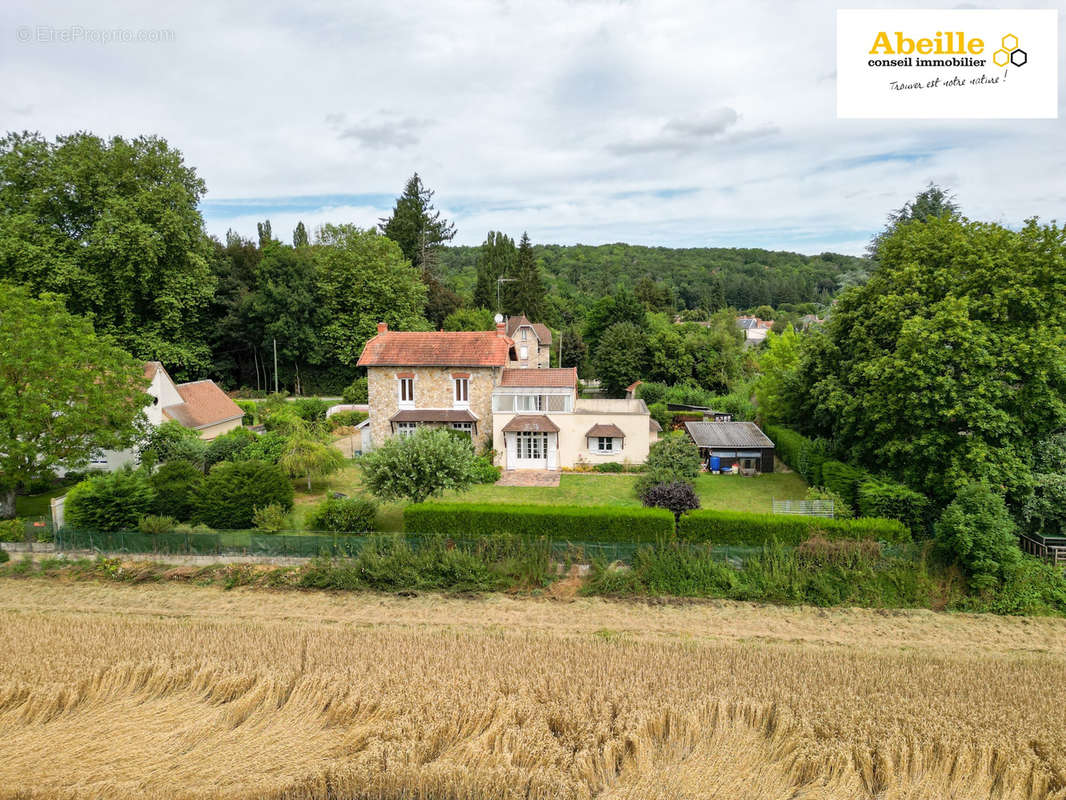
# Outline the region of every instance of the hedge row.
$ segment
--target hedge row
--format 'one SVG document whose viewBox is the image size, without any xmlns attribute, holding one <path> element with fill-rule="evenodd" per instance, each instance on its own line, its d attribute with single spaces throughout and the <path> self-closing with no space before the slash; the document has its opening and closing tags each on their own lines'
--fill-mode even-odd
<svg viewBox="0 0 1066 800">
<path fill-rule="evenodd" d="M 822 466 L 828 458 L 827 449 L 824 442 L 811 440 L 783 426 L 767 425 L 764 430 L 768 437 L 775 443 L 776 453 L 789 467 L 803 476 L 807 483 L 813 486 L 823 486 Z"/>
<path fill-rule="evenodd" d="M 682 516 L 677 529 L 678 539 L 693 542 L 710 542 L 723 545 L 742 545 L 757 546 L 775 541 L 785 545 L 798 545 L 814 535 L 820 535 L 828 539 L 880 540 L 894 543 L 910 541 L 910 534 L 906 527 L 897 520 L 870 518 L 844 520 L 796 515 L 778 515 L 708 510 L 697 510 Z"/>
<path fill-rule="evenodd" d="M 404 510 L 404 529 L 408 532 L 441 534 L 458 538 L 467 538 L 505 534 L 545 537 L 555 540 L 629 542 L 652 542 L 672 536 L 674 532 L 674 516 L 666 509 L 604 506 L 571 506 L 421 503 L 409 505 Z"/>
</svg>

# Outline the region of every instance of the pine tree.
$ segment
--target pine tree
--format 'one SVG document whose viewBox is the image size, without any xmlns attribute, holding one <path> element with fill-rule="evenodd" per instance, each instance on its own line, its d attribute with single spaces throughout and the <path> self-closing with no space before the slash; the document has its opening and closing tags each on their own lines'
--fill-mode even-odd
<svg viewBox="0 0 1066 800">
<path fill-rule="evenodd" d="M 475 307 L 499 310 L 497 299 L 498 279 L 510 275 L 514 270 L 517 257 L 517 252 L 513 239 L 500 232 L 490 231 L 480 249 L 477 260 L 477 281 L 473 298 Z"/>
<path fill-rule="evenodd" d="M 303 222 L 299 221 L 293 233 L 293 246 L 297 248 L 308 246 L 309 242 L 308 234 Z"/>
<path fill-rule="evenodd" d="M 514 281 L 508 285 L 508 300 L 505 307 L 508 314 L 512 315 L 521 314 L 533 321 L 538 321 L 542 313 L 545 296 L 545 287 L 534 255 L 533 248 L 527 233 L 523 233 L 519 246 L 513 274 Z"/>
<path fill-rule="evenodd" d="M 398 244 L 408 260 L 424 274 L 432 273 L 437 262 L 436 249 L 444 243 L 453 239 L 456 234 L 454 223 L 442 218 L 440 212 L 435 209 L 432 203 L 434 192 L 423 185 L 419 176 L 416 172 L 408 181 L 402 194 L 398 197 L 391 216 L 380 219 L 379 228 L 384 235 Z"/>
</svg>

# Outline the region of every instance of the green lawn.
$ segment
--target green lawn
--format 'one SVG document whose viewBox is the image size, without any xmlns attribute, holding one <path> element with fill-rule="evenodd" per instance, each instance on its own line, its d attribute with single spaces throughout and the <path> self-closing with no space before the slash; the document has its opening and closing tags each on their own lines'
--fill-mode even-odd
<svg viewBox="0 0 1066 800">
<path fill-rule="evenodd" d="M 640 506 L 633 490 L 637 475 L 608 474 L 564 473 L 558 488 L 534 487 L 502 487 L 490 484 L 476 486 L 464 493 L 446 493 L 439 501 L 445 502 L 524 504 Z M 744 477 L 736 475 L 701 475 L 697 481 L 696 488 L 704 508 L 750 512 L 770 513 L 772 499 L 802 499 L 807 487 L 801 476 L 791 472 Z M 311 496 L 297 483 L 294 523 L 300 528 L 307 509 L 329 490 L 352 495 L 361 492 L 361 476 L 358 466 L 352 465 L 317 485 Z M 378 526 L 380 530 L 397 531 L 402 529 L 402 513 L 404 504 L 383 504 L 379 509 Z"/>
<path fill-rule="evenodd" d="M 64 486 L 48 492 L 35 495 L 17 495 L 16 500 L 16 516 L 21 517 L 51 516 L 50 499 L 67 493 L 71 487 Z"/>
</svg>

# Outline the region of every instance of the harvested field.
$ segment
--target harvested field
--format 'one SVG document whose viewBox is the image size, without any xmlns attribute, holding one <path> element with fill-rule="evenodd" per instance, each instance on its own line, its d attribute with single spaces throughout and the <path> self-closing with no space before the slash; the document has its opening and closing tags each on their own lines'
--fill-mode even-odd
<svg viewBox="0 0 1066 800">
<path fill-rule="evenodd" d="M 1065 798 L 1066 787 L 1066 621 L 899 612 L 773 608 L 731 603 L 651 605 L 578 599 L 568 602 L 496 596 L 480 599 L 224 590 L 176 584 L 141 586 L 32 580 L 0 580 L 0 797 L 39 798 L 541 798 Z"/>
</svg>

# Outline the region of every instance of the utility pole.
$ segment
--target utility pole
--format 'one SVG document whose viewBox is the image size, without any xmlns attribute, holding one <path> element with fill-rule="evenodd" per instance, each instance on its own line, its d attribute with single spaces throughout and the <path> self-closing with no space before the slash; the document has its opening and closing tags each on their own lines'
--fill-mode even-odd
<svg viewBox="0 0 1066 800">
<path fill-rule="evenodd" d="M 278 376 L 277 357 L 276 338 L 273 339 L 274 360 L 275 394 L 277 394 L 279 390 L 278 387 Z"/>
</svg>

